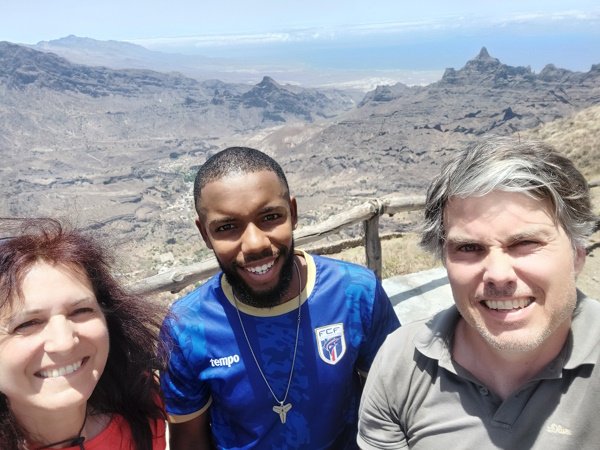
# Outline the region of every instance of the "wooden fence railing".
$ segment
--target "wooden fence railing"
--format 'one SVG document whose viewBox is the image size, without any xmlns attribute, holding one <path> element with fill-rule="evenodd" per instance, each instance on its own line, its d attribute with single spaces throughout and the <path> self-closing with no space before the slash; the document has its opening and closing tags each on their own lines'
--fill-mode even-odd
<svg viewBox="0 0 600 450">
<path fill-rule="evenodd" d="M 382 272 L 381 244 L 379 232 L 379 216 L 386 214 L 392 215 L 399 212 L 423 209 L 425 196 L 401 196 L 394 194 L 377 199 L 370 200 L 341 213 L 333 216 L 318 224 L 297 229 L 294 234 L 294 241 L 297 246 L 305 246 L 333 234 L 346 227 L 362 222 L 364 227 L 364 241 L 367 265 L 380 277 Z M 140 281 L 130 286 L 136 292 L 146 294 L 162 292 L 176 292 L 191 284 L 207 278 L 219 271 L 218 263 L 214 257 L 210 257 L 200 262 L 185 266 L 175 268 Z M 362 240 L 352 240 L 351 245 L 360 244 Z"/>
<path fill-rule="evenodd" d="M 397 194 L 393 194 L 377 199 L 373 199 L 327 219 L 319 224 L 300 228 L 293 234 L 296 246 L 306 246 L 337 232 L 343 228 L 363 222 L 364 237 L 345 241 L 347 248 L 364 244 L 366 254 L 366 263 L 380 278 L 382 273 L 381 239 L 379 233 L 379 217 L 385 214 L 392 215 L 399 212 L 418 210 L 424 208 L 425 196 L 401 196 Z M 189 285 L 208 278 L 219 271 L 218 264 L 214 256 L 194 264 L 174 268 L 170 270 L 142 280 L 130 286 L 136 293 L 151 294 L 161 292 L 170 292 L 175 293 Z M 589 181 L 589 187 L 600 187 L 600 179 Z M 314 253 L 321 253 L 318 248 L 313 248 Z"/>
</svg>

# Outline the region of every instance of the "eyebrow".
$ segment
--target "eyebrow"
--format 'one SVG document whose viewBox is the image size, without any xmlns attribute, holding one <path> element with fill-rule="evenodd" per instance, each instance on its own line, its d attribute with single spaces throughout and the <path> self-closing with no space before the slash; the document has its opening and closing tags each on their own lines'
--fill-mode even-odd
<svg viewBox="0 0 600 450">
<path fill-rule="evenodd" d="M 33 309 L 19 311 L 12 314 L 7 317 L 6 323 L 11 324 L 19 319 L 37 315 L 45 310 L 37 307 Z M 69 304 L 69 308 L 75 308 L 83 304 L 92 303 L 95 301 L 97 302 L 94 297 L 83 297 Z"/>
<path fill-rule="evenodd" d="M 532 229 L 521 232 L 508 236 L 507 242 L 511 243 L 534 238 L 548 238 L 552 235 L 551 231 L 541 227 L 537 227 Z M 478 238 L 472 238 L 465 236 L 459 235 L 451 238 L 446 237 L 445 241 L 445 245 L 451 245 L 456 246 L 477 243 L 481 243 L 485 238 L 483 240 Z"/>
<path fill-rule="evenodd" d="M 534 230 L 526 231 L 510 236 L 512 242 L 530 239 L 533 238 L 545 238 L 550 237 L 551 233 L 543 229 L 539 228 Z"/>
<path fill-rule="evenodd" d="M 224 217 L 216 219 L 211 220 L 208 222 L 208 226 L 213 226 L 222 224 L 232 222 L 236 220 L 234 217 L 232 217 L 226 216 L 228 217 Z"/>
<path fill-rule="evenodd" d="M 280 209 L 285 208 L 285 205 L 281 205 L 273 206 L 270 205 L 263 208 L 259 211 L 259 214 L 262 214 L 275 211 Z"/>
<path fill-rule="evenodd" d="M 239 219 L 237 217 L 229 216 L 226 216 L 215 219 L 208 221 L 208 226 L 221 224 L 233 222 L 237 221 Z M 263 214 L 279 210 L 286 207 L 283 205 L 278 205 L 274 206 L 272 205 L 268 205 L 258 210 L 257 214 Z"/>
<path fill-rule="evenodd" d="M 444 240 L 444 245 L 446 246 L 450 245 L 454 246 L 458 246 L 466 244 L 471 244 L 479 241 L 476 239 L 468 238 L 466 237 L 458 236 L 456 237 L 448 238 L 447 236 Z"/>
</svg>

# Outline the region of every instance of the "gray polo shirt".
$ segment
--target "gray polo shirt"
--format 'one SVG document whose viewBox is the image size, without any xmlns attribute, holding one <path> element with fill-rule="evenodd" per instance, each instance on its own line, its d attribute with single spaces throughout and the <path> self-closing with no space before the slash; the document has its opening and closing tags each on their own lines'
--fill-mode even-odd
<svg viewBox="0 0 600 450">
<path fill-rule="evenodd" d="M 535 377 L 503 401 L 451 358 L 451 342 L 459 314 L 454 306 L 429 319 L 409 324 L 400 328 L 389 336 L 381 348 L 370 370 L 360 406 L 358 444 L 362 449 L 395 449 L 409 447 L 413 449 L 581 449 L 600 448 L 600 303 L 579 294 L 568 340 L 557 358 Z"/>
</svg>

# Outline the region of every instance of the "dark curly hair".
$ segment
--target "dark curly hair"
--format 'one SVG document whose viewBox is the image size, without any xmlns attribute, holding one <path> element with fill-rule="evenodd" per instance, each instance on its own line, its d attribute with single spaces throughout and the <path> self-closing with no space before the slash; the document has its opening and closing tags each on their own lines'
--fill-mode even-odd
<svg viewBox="0 0 600 450">
<path fill-rule="evenodd" d="M 158 303 L 151 302 L 126 291 L 111 273 L 110 259 L 105 251 L 97 241 L 83 232 L 71 228 L 54 219 L 0 219 L 0 230 L 4 235 L 0 241 L 0 310 L 11 307 L 18 298 L 22 297 L 22 282 L 29 268 L 39 261 L 68 267 L 87 276 L 106 318 L 110 341 L 109 354 L 105 369 L 88 402 L 88 410 L 95 414 L 119 414 L 127 421 L 137 450 L 152 450 L 152 432 L 150 420 L 158 421 L 166 419 L 156 373 L 164 368 L 166 352 L 160 348 L 161 344 L 157 338 L 164 311 Z M 7 450 L 23 448 L 26 436 L 11 411 L 7 397 L 0 392 L 0 448 Z"/>
<path fill-rule="evenodd" d="M 280 165 L 272 158 L 266 154 L 258 150 L 247 147 L 229 147 L 211 156 L 199 169 L 196 175 L 194 186 L 194 201 L 195 209 L 200 217 L 201 209 L 200 203 L 202 190 L 208 183 L 219 180 L 231 174 L 244 173 L 253 173 L 261 171 L 269 171 L 275 173 L 284 188 L 287 195 L 289 196 L 289 187 L 287 179 Z"/>
</svg>

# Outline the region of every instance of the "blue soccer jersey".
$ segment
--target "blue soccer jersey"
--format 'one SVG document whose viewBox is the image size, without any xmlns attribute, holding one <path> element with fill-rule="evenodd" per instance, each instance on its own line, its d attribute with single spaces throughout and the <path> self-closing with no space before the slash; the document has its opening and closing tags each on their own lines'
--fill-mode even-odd
<svg viewBox="0 0 600 450">
<path fill-rule="evenodd" d="M 168 371 L 162 375 L 161 381 L 170 422 L 183 422 L 193 419 L 210 408 L 211 429 L 218 448 L 300 449 L 355 448 L 357 413 L 361 390 L 361 381 L 356 371 L 367 372 L 379 347 L 387 335 L 399 326 L 398 320 L 381 285 L 372 272 L 360 266 L 332 259 L 301 253 L 307 261 L 307 283 L 300 297 L 273 308 L 256 308 L 240 303 L 238 316 L 232 290 L 222 274 L 218 274 L 203 285 L 174 304 L 162 330 L 163 337 L 171 342 L 172 348 Z M 301 317 L 294 371 L 286 401 L 291 407 L 285 416 L 285 424 L 273 407 L 278 405 L 272 394 L 282 400 L 287 388 L 295 346 L 299 301 L 301 305 Z M 249 342 L 273 394 L 264 380 L 250 351 Z M 240 325 L 240 317 L 247 335 L 247 340 Z"/>
</svg>

